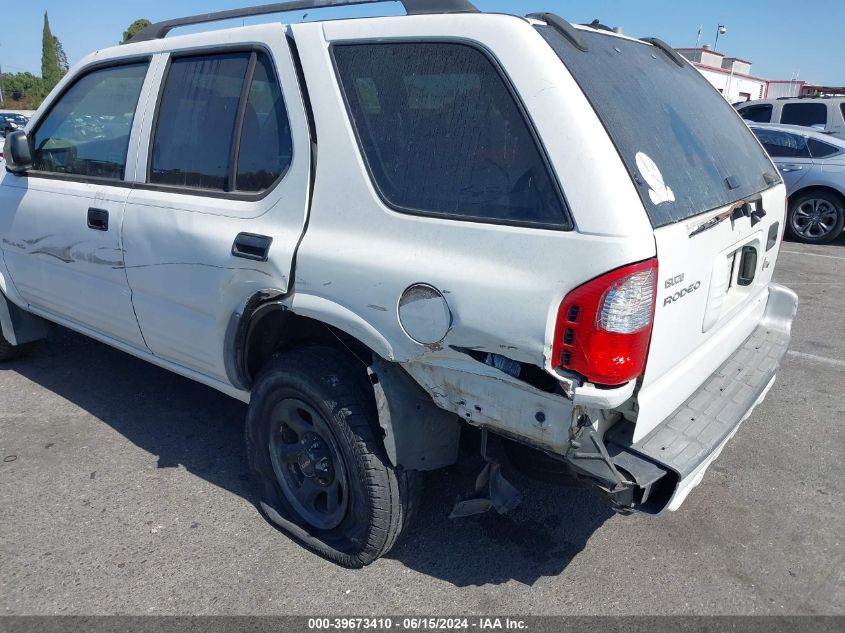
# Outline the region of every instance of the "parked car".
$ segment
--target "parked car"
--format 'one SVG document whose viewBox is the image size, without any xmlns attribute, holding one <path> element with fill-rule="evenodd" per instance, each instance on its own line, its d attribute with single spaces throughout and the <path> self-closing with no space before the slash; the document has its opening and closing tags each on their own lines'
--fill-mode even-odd
<svg viewBox="0 0 845 633">
<path fill-rule="evenodd" d="M 5 113 L 0 113 L 0 118 L 4 118 L 10 121 L 15 124 L 19 128 L 23 128 L 29 123 L 29 118 L 24 115 L 18 113 L 9 112 Z"/>
<path fill-rule="evenodd" d="M 5 138 L 6 132 L 17 129 L 20 127 L 16 118 L 9 114 L 0 113 L 0 132 Z"/>
<path fill-rule="evenodd" d="M 152 24 L 126 45 L 100 51 L 79 63 L 53 91 L 27 130 L 9 134 L 0 191 L 1 356 L 7 360 L 58 323 L 249 403 L 245 441 L 263 512 L 275 525 L 320 554 L 349 568 L 369 564 L 390 550 L 415 513 L 422 473 L 455 464 L 462 428 L 481 429 L 484 470 L 452 516 L 511 509 L 519 499 L 487 442 L 503 436 L 555 460 L 622 514 L 676 511 L 772 385 L 787 347 L 798 298 L 772 281 L 784 224 L 786 189 L 773 164 L 744 122 L 693 66 L 659 40 L 637 40 L 542 13 L 524 17 L 480 13 L 465 0 L 404 0 L 409 16 L 250 26 L 164 38 L 173 27 L 280 10 L 278 5 Z M 87 117 L 112 123 L 92 137 L 76 124 Z"/>
<path fill-rule="evenodd" d="M 751 128 L 757 136 L 782 174 L 787 190 L 788 197 L 787 230 L 793 238 L 804 243 L 821 244 L 833 241 L 841 234 L 845 225 L 845 141 L 800 127 L 751 124 Z"/>
<path fill-rule="evenodd" d="M 0 112 L 0 140 L 4 140 L 8 132 L 18 129 L 18 126 L 15 120 L 10 116 Z M 0 147 L 0 161 L 2 161 L 4 156 L 2 147 Z"/>
<path fill-rule="evenodd" d="M 810 127 L 841 139 L 845 139 L 845 97 L 822 97 L 818 98 L 797 97 L 748 101 L 737 106 L 738 113 L 748 122 L 793 125 Z"/>
</svg>

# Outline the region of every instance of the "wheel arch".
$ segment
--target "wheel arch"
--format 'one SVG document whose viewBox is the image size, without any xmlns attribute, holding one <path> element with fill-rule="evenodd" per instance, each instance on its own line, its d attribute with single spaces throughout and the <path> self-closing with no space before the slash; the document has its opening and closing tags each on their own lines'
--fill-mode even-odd
<svg viewBox="0 0 845 633">
<path fill-rule="evenodd" d="M 279 290 L 268 289 L 254 294 L 232 318 L 226 337 L 226 368 L 231 382 L 238 388 L 250 391 L 262 367 L 280 352 L 310 347 L 332 347 L 353 359 L 370 385 L 377 410 L 384 446 L 393 465 L 408 470 L 433 470 L 453 464 L 457 459 L 461 425 L 455 415 L 438 407 L 427 392 L 395 360 L 392 347 L 374 328 L 349 310 L 323 298 L 299 295 L 293 298 L 285 295 Z"/>
<path fill-rule="evenodd" d="M 279 289 L 269 288 L 252 294 L 231 317 L 226 332 L 224 344 L 224 362 L 228 378 L 236 388 L 249 390 L 260 368 L 278 351 L 316 345 L 340 346 L 374 354 L 390 361 L 394 359 L 392 346 L 366 321 L 348 309 L 324 298 L 307 295 L 290 295 Z"/>
<path fill-rule="evenodd" d="M 814 183 L 802 187 L 788 196 L 788 199 L 790 207 L 795 200 L 804 195 L 817 191 L 831 194 L 837 198 L 845 207 L 845 193 L 829 185 L 818 183 Z"/>
</svg>

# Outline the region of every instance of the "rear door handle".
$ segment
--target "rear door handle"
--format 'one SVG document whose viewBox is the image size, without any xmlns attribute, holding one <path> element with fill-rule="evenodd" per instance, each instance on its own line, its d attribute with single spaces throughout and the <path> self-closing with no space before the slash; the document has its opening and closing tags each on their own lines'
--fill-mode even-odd
<svg viewBox="0 0 845 633">
<path fill-rule="evenodd" d="M 255 261 L 266 262 L 269 256 L 269 252 L 273 239 L 272 237 L 245 233 L 240 233 L 235 240 L 232 251 L 232 255 L 236 257 Z"/>
<path fill-rule="evenodd" d="M 95 208 L 89 208 L 87 215 L 87 224 L 89 229 L 100 231 L 108 231 L 109 227 L 109 213 L 107 210 Z"/>
<path fill-rule="evenodd" d="M 781 171 L 786 172 L 791 172 L 796 171 L 803 170 L 803 166 L 801 165 L 797 165 L 791 164 L 789 165 L 783 165 L 780 167 Z"/>
</svg>

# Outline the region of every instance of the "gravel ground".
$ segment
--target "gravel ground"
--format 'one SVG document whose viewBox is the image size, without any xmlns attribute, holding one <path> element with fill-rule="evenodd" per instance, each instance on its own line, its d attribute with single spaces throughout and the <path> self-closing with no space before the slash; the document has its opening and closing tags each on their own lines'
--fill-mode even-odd
<svg viewBox="0 0 845 633">
<path fill-rule="evenodd" d="M 391 556 L 362 571 L 342 570 L 305 551 L 272 528 L 256 511 L 242 446 L 243 404 L 66 330 L 25 359 L 0 369 L 0 562 L 0 614 L 242 614 L 246 615 L 503 614 L 845 614 L 845 471 L 842 466 L 845 359 L 845 237 L 832 246 L 812 247 L 786 243 L 776 278 L 797 291 L 802 300 L 791 349 L 773 390 L 718 460 L 680 512 L 661 519 L 615 516 L 584 490 L 543 485 L 514 475 L 527 500 L 511 517 L 487 516 L 451 523 L 446 517 L 457 495 L 472 486 L 474 463 L 429 476 L 420 521 Z"/>
</svg>

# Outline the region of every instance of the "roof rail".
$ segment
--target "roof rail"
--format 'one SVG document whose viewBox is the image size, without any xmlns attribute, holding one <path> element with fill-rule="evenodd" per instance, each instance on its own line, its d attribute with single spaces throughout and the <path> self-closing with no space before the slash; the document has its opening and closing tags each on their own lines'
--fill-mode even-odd
<svg viewBox="0 0 845 633">
<path fill-rule="evenodd" d="M 163 21 L 151 25 L 138 32 L 128 43 L 136 43 L 164 38 L 172 29 L 185 26 L 285 12 L 355 5 L 372 4 L 390 0 L 296 0 L 286 2 L 254 6 Z M 468 0 L 399 0 L 409 15 L 448 13 L 465 13 L 475 12 L 479 10 Z"/>
<path fill-rule="evenodd" d="M 664 41 L 658 38 L 648 37 L 650 38 L 642 38 L 642 41 L 652 45 L 661 51 L 674 63 L 681 68 L 685 68 L 686 62 L 684 58 L 674 49 Z"/>
<path fill-rule="evenodd" d="M 580 25 L 589 27 L 598 30 L 602 30 L 615 33 L 616 32 L 613 28 L 601 23 L 599 19 L 595 19 L 590 23 L 583 23 Z"/>
<path fill-rule="evenodd" d="M 571 44 L 577 49 L 583 52 L 588 50 L 581 37 L 578 31 L 573 25 L 556 14 L 543 12 L 544 13 L 534 13 L 530 14 L 526 17 L 543 21 L 545 22 L 564 37 Z"/>
</svg>

